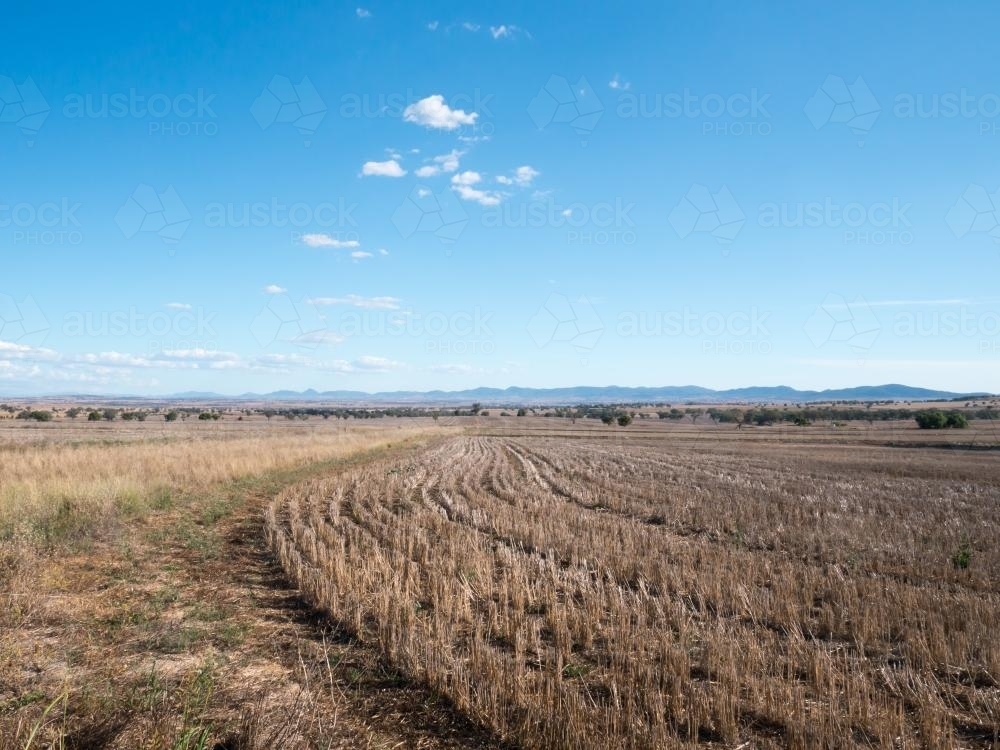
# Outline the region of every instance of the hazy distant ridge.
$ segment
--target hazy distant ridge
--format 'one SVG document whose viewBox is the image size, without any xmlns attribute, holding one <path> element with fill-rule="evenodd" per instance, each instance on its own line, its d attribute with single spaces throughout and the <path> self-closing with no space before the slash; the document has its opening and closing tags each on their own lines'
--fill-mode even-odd
<svg viewBox="0 0 1000 750">
<path fill-rule="evenodd" d="M 757 402 L 876 401 L 886 400 L 911 401 L 950 399 L 986 395 L 935 390 L 895 384 L 817 391 L 813 390 L 799 390 L 786 386 L 757 386 L 724 390 L 715 390 L 692 385 L 653 387 L 587 386 L 559 388 L 479 388 L 455 391 L 396 391 L 371 393 L 344 390 L 328 391 L 277 391 L 261 394 L 247 393 L 235 398 L 207 393 L 180 393 L 173 397 L 184 399 L 221 399 L 295 401 L 330 401 L 377 404 L 448 404 L 478 401 L 484 404 L 565 404 L 633 402 L 677 402 L 691 400 L 706 402 L 746 401 Z"/>
</svg>

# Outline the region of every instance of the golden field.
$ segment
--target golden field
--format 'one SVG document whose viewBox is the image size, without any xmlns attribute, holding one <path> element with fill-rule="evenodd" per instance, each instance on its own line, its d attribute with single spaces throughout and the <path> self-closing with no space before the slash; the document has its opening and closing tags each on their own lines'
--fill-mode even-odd
<svg viewBox="0 0 1000 750">
<path fill-rule="evenodd" d="M 641 418 L 622 428 L 587 419 L 499 417 L 430 419 L 196 421 L 0 423 L 0 748 L 422 748 L 901 747 L 982 748 L 1000 745 L 1000 466 L 993 423 L 976 422 L 967 430 L 919 431 L 910 423 L 753 427 Z"/>
</svg>

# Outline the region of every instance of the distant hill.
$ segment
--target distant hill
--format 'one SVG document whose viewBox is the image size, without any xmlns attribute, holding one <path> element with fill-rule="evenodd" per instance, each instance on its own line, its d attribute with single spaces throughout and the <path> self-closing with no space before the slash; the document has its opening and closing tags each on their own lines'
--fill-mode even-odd
<svg viewBox="0 0 1000 750">
<path fill-rule="evenodd" d="M 818 391 L 799 390 L 786 386 L 760 386 L 723 390 L 715 390 L 693 385 L 652 387 L 588 386 L 557 388 L 479 388 L 456 391 L 396 391 L 369 393 L 358 391 L 277 391 L 263 394 L 247 393 L 237 397 L 214 396 L 219 399 L 234 398 L 239 400 L 344 402 L 367 404 L 452 404 L 478 402 L 495 405 L 516 404 L 559 404 L 692 401 L 707 402 L 769 402 L 878 401 L 926 401 L 981 397 L 985 393 L 961 393 L 912 387 L 900 383 Z"/>
<path fill-rule="evenodd" d="M 112 403 L 225 402 L 307 402 L 364 406 L 397 405 L 427 406 L 466 405 L 477 402 L 487 406 L 514 405 L 562 405 L 636 403 L 682 403 L 688 401 L 703 403 L 808 403 L 838 401 L 956 401 L 992 395 L 987 393 L 964 393 L 920 388 L 897 384 L 825 390 L 800 390 L 787 386 L 755 386 L 723 390 L 715 390 L 693 385 L 651 387 L 581 386 L 558 388 L 511 387 L 504 389 L 485 387 L 454 391 L 392 391 L 371 393 L 353 390 L 318 391 L 314 389 L 302 391 L 282 390 L 265 393 L 244 393 L 236 396 L 200 391 L 189 391 L 162 396 L 58 394 L 27 396 L 31 399 L 52 399 L 63 401 Z"/>
</svg>

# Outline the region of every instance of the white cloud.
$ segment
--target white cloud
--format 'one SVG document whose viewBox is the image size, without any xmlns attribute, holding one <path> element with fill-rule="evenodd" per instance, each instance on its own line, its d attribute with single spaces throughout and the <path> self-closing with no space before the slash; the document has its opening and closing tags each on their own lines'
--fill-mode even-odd
<svg viewBox="0 0 1000 750">
<path fill-rule="evenodd" d="M 421 187 L 417 189 L 417 195 L 422 198 L 430 195 L 431 191 L 425 188 Z"/>
<path fill-rule="evenodd" d="M 239 361 L 239 355 L 229 352 L 199 348 L 191 349 L 169 350 L 164 350 L 155 356 L 161 356 L 165 359 L 187 361 L 206 362 Z"/>
<path fill-rule="evenodd" d="M 264 294 L 275 295 L 287 293 L 287 289 L 275 284 L 270 284 L 265 286 L 263 290 Z"/>
<path fill-rule="evenodd" d="M 370 373 L 382 373 L 405 368 L 404 364 L 384 357 L 365 355 L 353 361 L 340 359 L 319 364 L 319 369 L 327 370 L 343 374 L 363 372 Z"/>
<path fill-rule="evenodd" d="M 356 7 L 356 16 L 363 19 L 371 17 L 371 12 L 361 7 Z"/>
<path fill-rule="evenodd" d="M 482 176 L 476 171 L 466 171 L 452 176 L 452 189 L 464 200 L 476 202 L 484 206 L 494 206 L 500 203 L 502 197 L 498 193 L 480 190 L 472 186 L 481 182 Z"/>
<path fill-rule="evenodd" d="M 362 176 L 380 176 L 396 178 L 405 176 L 407 173 L 395 159 L 391 159 L 383 162 L 369 161 L 364 163 L 362 169 Z"/>
<path fill-rule="evenodd" d="M 384 248 L 379 248 L 378 253 L 382 256 L 387 256 L 390 254 L 388 250 Z"/>
<path fill-rule="evenodd" d="M 356 248 L 360 246 L 359 240 L 341 240 L 330 235 L 322 233 L 309 233 L 302 236 L 301 241 L 309 247 L 329 247 L 337 249 Z"/>
<path fill-rule="evenodd" d="M 354 251 L 350 253 L 352 258 L 357 260 L 369 258 L 373 257 L 372 253 L 364 251 Z"/>
<path fill-rule="evenodd" d="M 439 94 L 434 94 L 407 106 L 404 111 L 404 120 L 435 129 L 454 130 L 464 125 L 474 125 L 478 117 L 478 113 L 468 113 L 460 109 L 452 109 L 445 101 L 443 96 Z"/>
<path fill-rule="evenodd" d="M 450 364 L 433 365 L 426 368 L 429 371 L 437 373 L 464 375 L 480 375 L 490 373 L 486 369 L 466 364 Z"/>
<path fill-rule="evenodd" d="M 446 154 L 440 155 L 433 157 L 432 164 L 425 165 L 415 170 L 415 174 L 419 177 L 432 177 L 444 173 L 449 173 L 454 172 L 460 167 L 460 160 L 465 152 L 456 149 Z"/>
<path fill-rule="evenodd" d="M 489 30 L 494 40 L 512 38 L 517 35 L 523 34 L 531 39 L 531 34 L 522 28 L 511 24 L 502 24 L 498 26 L 490 26 Z"/>
<path fill-rule="evenodd" d="M 181 311 L 188 311 L 192 309 L 191 304 L 172 302 L 165 305 L 166 309 Z"/>
<path fill-rule="evenodd" d="M 176 369 L 198 369 L 205 367 L 212 369 L 224 369 L 244 366 L 241 358 L 236 353 L 198 348 L 186 350 L 164 350 L 148 356 L 114 351 L 70 355 L 64 359 L 70 367 L 84 365 L 94 367 L 100 372 L 104 368 L 131 368 L 146 369 L 153 368 Z"/>
<path fill-rule="evenodd" d="M 616 90 L 629 90 L 632 83 L 622 80 L 618 73 L 616 73 L 608 84 L 609 88 Z"/>
<path fill-rule="evenodd" d="M 535 178 L 540 175 L 540 172 L 530 166 L 521 166 L 516 168 L 514 179 L 521 187 L 530 185 Z"/>
<path fill-rule="evenodd" d="M 42 348 L 0 340 L 0 359 L 7 360 L 15 359 L 19 360 L 38 361 L 51 361 L 57 359 L 59 355 L 54 350 Z"/>
<path fill-rule="evenodd" d="M 304 366 L 310 366 L 315 365 L 315 361 L 311 358 L 300 354 L 283 354 L 275 353 L 261 355 L 255 358 L 252 362 L 252 366 L 265 368 L 278 367 L 282 368 L 289 365 Z"/>
<path fill-rule="evenodd" d="M 426 28 L 431 31 L 436 31 L 440 23 L 436 20 L 427 23 Z"/>
<path fill-rule="evenodd" d="M 304 344 L 323 344 L 330 345 L 342 343 L 346 337 L 332 331 L 321 329 L 316 330 L 303 333 L 294 337 L 293 343 Z"/>
<path fill-rule="evenodd" d="M 397 310 L 402 300 L 389 296 L 383 296 L 366 298 L 355 294 L 350 294 L 343 297 L 320 297 L 307 300 L 309 304 L 320 306 L 328 306 L 345 305 L 365 309 Z"/>
<path fill-rule="evenodd" d="M 471 22 L 462 22 L 462 28 L 468 31 L 477 32 L 481 27 L 479 24 Z"/>
<path fill-rule="evenodd" d="M 462 185 L 456 185 L 452 189 L 464 200 L 476 202 L 483 206 L 497 206 L 501 201 L 501 196 L 496 193 L 485 191 Z"/>
<path fill-rule="evenodd" d="M 520 187 L 527 187 L 531 185 L 535 178 L 542 173 L 530 166 L 526 165 L 517 167 L 514 171 L 513 177 L 501 175 L 496 177 L 495 180 L 499 184 L 507 186 L 515 184 Z"/>
<path fill-rule="evenodd" d="M 452 176 L 452 184 L 469 186 L 474 185 L 480 182 L 482 178 L 478 172 L 469 170 Z"/>
<path fill-rule="evenodd" d="M 355 365 L 361 369 L 376 371 L 386 371 L 392 369 L 397 369 L 401 367 L 401 363 L 389 359 L 384 357 L 372 356 L 365 355 L 355 361 Z"/>
</svg>

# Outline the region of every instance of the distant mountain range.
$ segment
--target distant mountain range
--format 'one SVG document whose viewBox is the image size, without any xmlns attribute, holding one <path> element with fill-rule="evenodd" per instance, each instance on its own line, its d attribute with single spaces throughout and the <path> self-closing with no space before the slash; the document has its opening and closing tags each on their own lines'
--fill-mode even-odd
<svg viewBox="0 0 1000 750">
<path fill-rule="evenodd" d="M 175 394 L 169 399 L 208 401 L 274 401 L 319 402 L 370 405 L 447 405 L 479 402 L 485 405 L 574 405 L 578 404 L 652 402 L 664 403 L 690 401 L 707 402 L 768 402 L 887 401 L 924 401 L 969 398 L 990 395 L 983 393 L 961 393 L 913 387 L 899 383 L 817 391 L 796 389 L 786 386 L 763 386 L 716 390 L 692 385 L 655 387 L 584 386 L 558 388 L 479 388 L 456 391 L 395 391 L 371 393 L 345 390 L 327 391 L 306 390 L 302 391 L 281 390 L 263 394 L 247 393 L 235 397 L 205 392 L 188 392 Z"/>
</svg>

